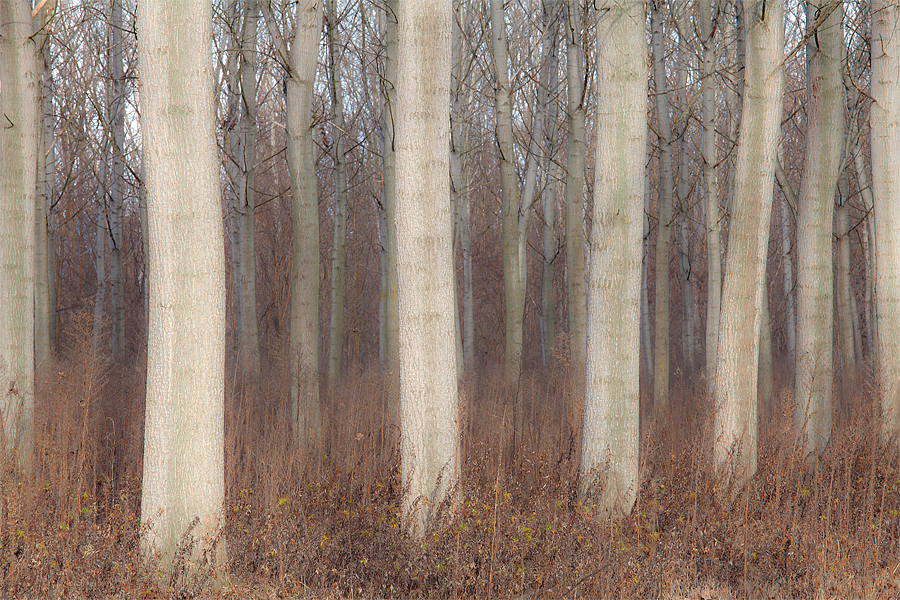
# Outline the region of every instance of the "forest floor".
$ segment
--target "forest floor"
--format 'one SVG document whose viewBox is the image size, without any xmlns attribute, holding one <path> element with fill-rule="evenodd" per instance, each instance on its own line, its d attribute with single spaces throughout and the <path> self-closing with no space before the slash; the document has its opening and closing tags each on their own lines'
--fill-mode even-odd
<svg viewBox="0 0 900 600">
<path fill-rule="evenodd" d="M 665 423 L 643 427 L 640 495 L 631 515 L 620 520 L 603 519 L 595 506 L 577 501 L 575 491 L 580 439 L 571 424 L 581 405 L 571 397 L 565 372 L 527 374 L 513 395 L 507 394 L 498 378 L 485 374 L 465 387 L 462 419 L 464 460 L 457 505 L 441 507 L 441 527 L 429 532 L 422 544 L 410 541 L 400 516 L 399 460 L 383 408 L 390 387 L 376 374 L 356 373 L 328 394 L 330 440 L 322 456 L 309 461 L 290 451 L 286 409 L 275 386 L 261 382 L 230 384 L 227 401 L 225 530 L 220 541 L 227 553 L 227 578 L 219 591 L 208 591 L 201 580 L 160 581 L 139 557 L 142 386 L 139 368 L 118 370 L 73 362 L 57 364 L 38 386 L 36 425 L 36 467 L 28 478 L 4 470 L 0 524 L 0 597 L 5 598 L 603 598 L 719 599 L 740 598 L 891 598 L 900 596 L 900 455 L 895 444 L 878 445 L 870 394 L 861 390 L 853 400 L 853 417 L 840 420 L 827 451 L 817 460 L 803 461 L 790 437 L 783 397 L 773 402 L 760 426 L 759 470 L 743 490 L 729 490 L 710 473 L 708 412 L 702 395 L 683 389 L 671 401 L 680 407 Z"/>
</svg>

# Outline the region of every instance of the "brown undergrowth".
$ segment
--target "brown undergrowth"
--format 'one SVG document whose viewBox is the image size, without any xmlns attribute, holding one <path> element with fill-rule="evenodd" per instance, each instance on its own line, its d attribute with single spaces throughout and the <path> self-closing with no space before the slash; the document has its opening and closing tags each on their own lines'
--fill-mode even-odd
<svg viewBox="0 0 900 600">
<path fill-rule="evenodd" d="M 472 598 L 887 598 L 900 594 L 900 456 L 894 444 L 877 445 L 871 395 L 864 389 L 850 399 L 853 409 L 837 428 L 827 452 L 817 460 L 806 460 L 796 452 L 786 417 L 790 395 L 782 391 L 761 428 L 758 471 L 747 488 L 732 494 L 709 473 L 709 414 L 703 394 L 689 386 L 673 390 L 673 414 L 659 426 L 645 424 L 639 500 L 631 515 L 617 522 L 601 518 L 597 508 L 575 498 L 580 403 L 572 399 L 565 369 L 527 373 L 513 391 L 497 375 L 483 372 L 465 384 L 461 412 L 464 461 L 457 508 L 443 507 L 446 526 L 417 544 L 407 537 L 399 511 L 401 487 L 395 429 L 386 406 L 396 384 L 374 371 L 351 374 L 322 396 L 327 415 L 327 444 L 320 456 L 302 457 L 291 451 L 284 387 L 274 378 L 230 379 L 227 396 L 225 529 L 223 536 L 229 559 L 228 586 L 216 593 L 177 587 L 151 576 L 139 559 L 142 383 L 139 368 L 104 365 L 86 348 L 40 372 L 36 419 L 36 466 L 30 477 L 17 476 L 8 462 L 3 469 L 0 527 L 0 598 L 163 598 L 201 595 L 243 598 Z"/>
</svg>

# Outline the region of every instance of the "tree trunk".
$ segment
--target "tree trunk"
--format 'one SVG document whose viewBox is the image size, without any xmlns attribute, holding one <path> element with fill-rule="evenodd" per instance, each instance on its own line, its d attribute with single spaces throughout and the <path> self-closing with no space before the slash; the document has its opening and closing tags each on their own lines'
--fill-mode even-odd
<svg viewBox="0 0 900 600">
<path fill-rule="evenodd" d="M 811 452 L 822 453 L 830 436 L 833 419 L 833 309 L 834 299 L 832 234 L 834 217 L 834 199 L 840 166 L 843 142 L 843 83 L 841 75 L 842 41 L 842 9 L 831 12 L 807 43 L 807 118 L 805 164 L 801 185 L 798 224 L 798 269 L 797 290 L 798 312 L 798 343 L 796 355 L 794 424 L 800 434 L 804 454 Z M 807 22 L 812 23 L 818 17 L 817 6 L 807 3 Z"/>
<path fill-rule="evenodd" d="M 878 347 L 879 387 L 882 411 L 882 430 L 886 440 L 900 435 L 900 236 L 884 233 L 900 231 L 900 176 L 897 172 L 897 166 L 900 162 L 900 4 L 884 0 L 874 0 L 872 6 L 871 61 L 872 65 L 871 94 L 874 101 L 870 108 L 872 182 L 875 203 L 875 219 L 879 233 L 877 237 L 876 316 Z"/>
<path fill-rule="evenodd" d="M 841 362 L 842 403 L 845 408 L 849 406 L 848 399 L 855 389 L 856 359 L 856 350 L 855 329 L 853 323 L 853 311 L 850 263 L 850 236 L 849 203 L 846 186 L 847 180 L 845 171 L 842 177 L 839 191 L 836 196 L 835 219 L 837 238 L 837 254 L 836 283 L 835 287 L 837 296 L 839 343 Z"/>
<path fill-rule="evenodd" d="M 703 173 L 707 223 L 708 294 L 706 328 L 706 371 L 709 398 L 713 397 L 720 314 L 722 282 L 721 247 L 720 235 L 722 216 L 719 204 L 719 183 L 717 169 L 718 160 L 716 127 L 718 116 L 714 78 L 717 62 L 717 53 L 715 43 L 716 24 L 718 16 L 714 9 L 714 0 L 704 0 L 700 3 L 701 17 L 701 35 L 703 47 L 703 82 L 702 86 L 703 120 L 703 130 L 701 142 L 701 151 L 703 162 Z"/>
<path fill-rule="evenodd" d="M 142 1 L 138 10 L 138 52 L 142 78 L 141 105 L 142 135 L 147 154 L 150 307 L 141 516 L 141 549 L 145 560 L 160 558 L 160 568 L 165 577 L 194 575 L 204 558 L 213 561 L 207 566 L 220 573 L 225 568 L 223 539 L 224 457 L 225 263 L 213 94 L 212 33 L 211 4 L 201 3 L 173 6 L 163 0 Z M 188 538 L 187 573 L 175 564 L 176 550 Z"/>
<path fill-rule="evenodd" d="M 124 55 L 122 33 L 124 29 L 121 0 L 111 0 L 109 36 L 110 43 L 108 57 L 110 62 L 109 99 L 109 109 L 111 140 L 111 171 L 108 171 L 108 219 L 110 244 L 109 253 L 109 267 L 112 316 L 111 321 L 111 347 L 113 360 L 120 360 L 124 357 L 125 343 L 125 282 L 123 248 L 124 239 L 123 233 L 125 157 L 125 86 Z"/>
<path fill-rule="evenodd" d="M 257 42 L 259 14 L 259 3 L 255 0 L 244 1 L 241 15 L 240 3 L 234 0 L 233 18 L 234 26 L 241 35 L 235 41 L 235 51 L 232 60 L 230 110 L 232 119 L 236 121 L 228 133 L 230 154 L 231 204 L 230 216 L 233 275 L 233 292 L 236 316 L 236 341 L 239 363 L 244 371 L 256 375 L 260 367 L 255 274 L 256 255 L 255 250 L 255 170 L 257 139 L 256 121 L 257 103 L 256 75 L 257 71 Z"/>
<path fill-rule="evenodd" d="M 585 371 L 586 333 L 587 326 L 585 264 L 584 250 L 586 238 L 584 229 L 585 219 L 584 197 L 585 193 L 585 147 L 584 64 L 582 18 L 582 8 L 579 0 L 567 0 L 567 19 L 566 24 L 568 111 L 569 132 L 566 168 L 566 271 L 568 314 L 568 326 L 572 393 L 577 396 L 583 392 Z"/>
<path fill-rule="evenodd" d="M 450 0 L 410 0 L 401 4 L 399 19 L 397 184 L 397 211 L 400 331 L 401 458 L 405 491 L 402 506 L 404 516 L 411 520 L 414 539 L 422 539 L 428 529 L 439 525 L 434 520 L 447 496 L 458 494 L 459 462 L 459 443 L 457 381 L 455 362 L 454 278 L 449 178 L 451 35 L 452 4 Z"/>
<path fill-rule="evenodd" d="M 293 250 L 291 323 L 290 344 L 292 415 L 295 443 L 313 456 L 322 445 L 323 429 L 319 392 L 319 221 L 313 121 L 313 90 L 322 22 L 323 1 L 307 0 L 297 4 L 293 40 L 289 51 L 282 47 L 281 54 L 287 53 L 290 68 L 287 80 L 287 129 L 289 166 L 292 194 Z M 272 23 L 268 12 L 265 17 Z"/>
<path fill-rule="evenodd" d="M 666 77 L 665 50 L 665 36 L 661 0 L 656 0 L 653 4 L 651 14 L 653 64 L 659 152 L 659 173 L 658 196 L 659 206 L 655 263 L 655 325 L 653 411 L 658 419 L 668 407 L 670 363 L 670 303 L 669 258 L 672 240 L 673 202 L 674 184 L 672 150 L 672 131 L 669 113 L 668 89 Z"/>
<path fill-rule="evenodd" d="M 0 130 L 0 258 L 0 380 L 2 384 L 0 411 L 3 421 L 3 449 L 17 451 L 20 469 L 29 469 L 32 460 L 34 389 L 34 233 L 38 150 L 39 146 L 39 119 L 41 71 L 30 13 L 30 4 L 20 0 L 0 1 L 0 80 L 2 87 L 0 106 L 5 124 Z"/>
<path fill-rule="evenodd" d="M 327 18 L 327 30 L 330 66 L 331 113 L 334 171 L 334 230 L 331 261 L 331 293 L 328 360 L 328 381 L 333 382 L 340 376 L 343 350 L 343 334 L 345 283 L 344 276 L 345 264 L 347 218 L 347 187 L 346 158 L 344 148 L 344 114 L 341 72 L 342 53 L 339 49 L 337 4 L 335 0 L 330 0 Z"/>
<path fill-rule="evenodd" d="M 605 0 L 601 4 L 597 27 L 597 74 L 598 94 L 594 205 L 589 284 L 586 379 L 580 493 L 583 498 L 591 494 L 600 471 L 607 468 L 598 505 L 601 511 L 614 516 L 631 513 L 638 492 L 640 343 L 639 336 L 643 209 L 647 134 L 647 78 L 649 69 L 646 44 L 644 4 L 639 1 L 616 2 Z"/>
<path fill-rule="evenodd" d="M 54 127 L 52 72 L 50 48 L 45 39 L 40 52 L 39 65 L 43 67 L 41 103 L 42 112 L 37 170 L 37 180 L 35 214 L 35 365 L 40 366 L 50 357 L 56 341 L 56 302 L 55 285 L 56 257 L 53 230 L 52 207 L 55 177 Z M 55 9 L 46 6 L 42 13 L 44 25 L 48 22 Z"/>
<path fill-rule="evenodd" d="M 783 55 L 783 1 L 775 0 L 757 6 L 745 16 L 748 56 L 745 67 L 745 85 L 734 189 L 734 206 L 723 292 L 716 374 L 714 456 L 716 468 L 740 488 L 754 474 L 757 464 L 757 389 L 760 316 L 768 243 L 776 155 L 782 104 L 783 77 L 780 65 Z"/>
<path fill-rule="evenodd" d="M 502 218 L 503 274 L 505 302 L 505 361 L 508 381 L 517 381 L 522 369 L 524 289 L 520 281 L 519 228 L 520 218 L 512 123 L 511 94 L 509 78 L 509 62 L 504 5 L 503 0 L 491 0 L 491 40 L 496 73 L 495 94 L 496 118 L 496 132 L 499 154 Z"/>
</svg>

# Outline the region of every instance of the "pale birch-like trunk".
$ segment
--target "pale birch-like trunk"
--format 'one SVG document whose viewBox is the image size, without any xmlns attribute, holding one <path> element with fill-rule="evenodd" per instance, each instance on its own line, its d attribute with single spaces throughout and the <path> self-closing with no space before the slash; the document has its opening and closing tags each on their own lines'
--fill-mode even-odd
<svg viewBox="0 0 900 600">
<path fill-rule="evenodd" d="M 580 490 L 583 497 L 592 493 L 598 475 L 604 474 L 598 506 L 602 512 L 615 516 L 631 513 L 638 492 L 640 343 L 639 336 L 643 212 L 647 131 L 647 80 L 649 68 L 645 32 L 644 4 L 640 1 L 615 2 L 608 0 L 601 3 L 597 27 L 597 112 L 595 188 L 589 283 L 586 378 Z"/>
<path fill-rule="evenodd" d="M 900 228 L 900 175 L 897 168 L 900 163 L 900 4 L 889 0 L 873 0 L 871 7 L 872 21 L 871 44 L 871 95 L 874 101 L 870 108 L 872 184 L 874 199 L 875 220 L 879 234 L 876 238 L 877 248 L 876 297 L 876 319 L 878 343 L 878 386 L 882 412 L 882 432 L 886 439 L 896 438 L 900 432 L 900 236 L 895 234 Z"/>
<path fill-rule="evenodd" d="M 146 154 L 149 233 L 149 298 L 150 304 L 141 509 L 141 549 L 144 560 L 159 560 L 159 572 L 166 577 L 191 575 L 204 566 L 220 573 L 225 569 L 223 540 L 224 452 L 225 263 L 212 78 L 212 5 L 201 3 L 174 6 L 164 0 L 147 0 L 138 5 L 138 54 L 141 78 L 141 131 Z M 176 549 L 186 540 L 190 543 L 184 574 L 175 563 Z"/>
<path fill-rule="evenodd" d="M 505 307 L 505 360 L 507 379 L 515 382 L 521 373 L 523 348 L 523 330 L 524 288 L 520 281 L 519 224 L 520 218 L 512 120 L 511 95 L 509 76 L 509 62 L 504 5 L 503 0 L 490 0 L 491 40 L 496 78 L 495 84 L 496 134 L 499 156 L 500 184 L 502 223 L 502 246 Z"/>
<path fill-rule="evenodd" d="M 656 0 L 653 4 L 651 13 L 652 57 L 653 62 L 659 157 L 658 201 L 659 205 L 655 259 L 655 316 L 653 410 L 656 417 L 660 417 L 668 407 L 670 363 L 670 301 L 669 258 L 672 240 L 673 204 L 674 182 L 672 148 L 672 130 L 669 112 L 669 95 L 666 75 L 665 52 L 665 36 L 661 0 Z"/>
<path fill-rule="evenodd" d="M 248 0 L 242 3 L 233 0 L 233 21 L 239 34 L 236 40 L 229 73 L 231 93 L 229 100 L 231 117 L 234 121 L 232 129 L 228 132 L 230 189 L 230 214 L 233 284 L 235 315 L 236 343 L 239 363 L 245 372 L 257 375 L 260 365 L 256 294 L 255 215 L 255 169 L 257 142 L 256 116 L 257 110 L 257 40 L 260 11 L 257 0 Z"/>
<path fill-rule="evenodd" d="M 701 142 L 701 150 L 707 223 L 706 230 L 708 274 L 708 291 L 706 321 L 706 371 L 709 398 L 713 396 L 720 316 L 722 282 L 721 229 L 722 216 L 719 204 L 719 182 L 717 168 L 718 159 L 716 126 L 718 119 L 716 96 L 715 75 L 717 64 L 717 50 L 715 44 L 715 33 L 718 16 L 714 8 L 715 0 L 702 0 L 700 4 L 703 53 L 702 113 L 703 127 Z"/>
<path fill-rule="evenodd" d="M 745 84 L 734 188 L 734 206 L 723 292 L 716 376 L 714 447 L 714 460 L 716 468 L 740 487 L 754 474 L 757 464 L 757 393 L 761 306 L 767 253 L 775 167 L 782 103 L 783 76 L 780 64 L 783 57 L 783 0 L 770 1 L 748 8 L 744 16 L 748 54 L 745 66 Z"/>
<path fill-rule="evenodd" d="M 341 72 L 342 53 L 339 40 L 337 6 L 336 0 L 330 0 L 327 18 L 327 33 L 330 67 L 331 117 L 333 148 L 334 213 L 334 229 L 331 260 L 331 296 L 327 374 L 330 382 L 334 382 L 341 373 L 343 351 L 346 235 L 348 206 L 347 201 L 347 171 L 344 144 L 345 129 L 344 116 L 343 86 Z"/>
<path fill-rule="evenodd" d="M 41 68 L 32 24 L 30 3 L 19 0 L 0 1 L 0 81 L 2 85 L 0 104 L 5 123 L 0 129 L 0 258 L 0 390 L 0 417 L 2 421 L 2 450 L 17 452 L 19 467 L 27 470 L 32 464 L 34 389 L 34 233 L 40 111 Z"/>
<path fill-rule="evenodd" d="M 401 452 L 404 489 L 402 512 L 409 519 L 414 539 L 422 539 L 435 522 L 442 504 L 449 498 L 452 505 L 458 493 L 459 457 L 458 397 L 455 361 L 454 276 L 449 182 L 451 37 L 452 4 L 450 0 L 409 0 L 400 4 L 397 97 L 397 225 L 398 239 L 401 429 Z"/>
<path fill-rule="evenodd" d="M 834 200 L 840 166 L 843 142 L 843 83 L 841 73 L 842 43 L 842 9 L 832 11 L 806 45 L 807 54 L 806 153 L 799 200 L 797 257 L 798 261 L 797 286 L 798 322 L 793 423 L 800 435 L 801 447 L 805 453 L 822 453 L 830 436 L 833 420 L 833 313 L 834 295 L 832 238 L 834 214 Z M 818 14 L 815 6 L 807 3 L 807 23 L 816 20 Z"/>
<path fill-rule="evenodd" d="M 859 142 L 853 152 L 853 163 L 857 178 L 858 186 L 866 211 L 866 234 L 863 238 L 866 260 L 866 290 L 865 299 L 866 329 L 869 351 L 877 363 L 878 343 L 878 331 L 875 322 L 875 316 L 877 312 L 875 306 L 875 291 L 877 276 L 877 245 L 877 241 L 874 208 L 874 200 L 872 190 L 868 182 L 868 177 L 865 166 L 862 147 Z"/>
<path fill-rule="evenodd" d="M 578 395 L 582 392 L 584 384 L 587 319 L 586 304 L 585 241 L 585 151 L 584 58 L 582 22 L 582 8 L 579 0 L 567 0 L 566 40 L 567 50 L 568 124 L 569 125 L 566 169 L 565 215 L 566 231 L 566 272 L 570 369 L 573 394 Z"/>
</svg>

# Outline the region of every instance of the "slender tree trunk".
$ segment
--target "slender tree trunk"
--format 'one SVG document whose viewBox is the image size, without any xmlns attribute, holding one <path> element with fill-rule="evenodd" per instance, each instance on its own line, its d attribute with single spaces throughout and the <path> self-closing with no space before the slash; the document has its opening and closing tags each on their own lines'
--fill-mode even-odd
<svg viewBox="0 0 900 600">
<path fill-rule="evenodd" d="M 453 21 L 453 64 L 451 102 L 451 182 L 455 211 L 456 237 L 463 260 L 463 275 L 462 290 L 463 301 L 461 323 L 462 336 L 461 340 L 463 372 L 473 367 L 474 351 L 473 345 L 474 339 L 473 300 L 471 260 L 471 241 L 469 227 L 469 151 L 468 145 L 470 109 L 469 75 L 471 58 L 467 45 L 464 27 L 468 28 L 468 2 L 456 0 L 455 17 Z"/>
<path fill-rule="evenodd" d="M 345 283 L 344 276 L 345 264 L 347 218 L 347 178 L 344 145 L 345 126 L 344 121 L 343 93 L 341 73 L 342 52 L 340 46 L 336 0 L 330 0 L 327 21 L 328 42 L 330 65 L 330 86 L 332 105 L 331 121 L 332 125 L 334 173 L 334 231 L 331 261 L 331 305 L 329 335 L 328 366 L 327 370 L 329 381 L 333 382 L 340 376 L 343 350 L 343 334 Z"/>
<path fill-rule="evenodd" d="M 798 223 L 798 343 L 796 356 L 794 424 L 800 434 L 804 453 L 823 451 L 831 433 L 833 418 L 833 310 L 834 299 L 832 235 L 834 216 L 834 198 L 840 166 L 843 142 L 843 83 L 841 75 L 842 35 L 842 10 L 833 10 L 813 36 L 807 42 L 807 118 L 805 163 L 801 187 Z M 811 23 L 818 15 L 816 6 L 807 3 L 807 22 Z"/>
<path fill-rule="evenodd" d="M 658 197 L 659 205 L 655 268 L 655 328 L 653 407 L 654 414 L 659 418 L 668 407 L 670 363 L 670 301 L 669 258 L 672 240 L 673 202 L 674 183 L 672 149 L 672 131 L 669 113 L 668 87 L 666 77 L 665 50 L 665 36 L 661 0 L 655 0 L 651 11 L 652 47 L 659 154 L 659 172 Z"/>
<path fill-rule="evenodd" d="M 597 73 L 598 93 L 595 184 L 588 311 L 586 383 L 581 466 L 581 496 L 590 495 L 601 469 L 607 469 L 598 506 L 605 513 L 615 515 L 630 514 L 638 493 L 640 328 L 640 306 L 642 230 L 647 132 L 647 80 L 649 68 L 646 45 L 644 4 L 638 0 L 619 2 L 606 0 L 601 3 L 597 27 Z"/>
<path fill-rule="evenodd" d="M 55 345 L 56 336 L 55 251 L 52 210 L 55 178 L 54 128 L 54 117 L 52 103 L 53 84 L 50 47 L 45 37 L 40 53 L 39 66 L 43 67 L 41 102 L 42 112 L 37 170 L 37 180 L 35 214 L 35 365 L 40 366 L 49 358 Z M 55 4 L 42 10 L 42 22 L 46 25 L 55 10 Z"/>
<path fill-rule="evenodd" d="M 397 211 L 400 329 L 401 456 L 405 492 L 402 505 L 403 514 L 412 521 L 414 538 L 422 539 L 429 528 L 440 526 L 434 520 L 442 503 L 451 493 L 456 498 L 459 473 L 459 442 L 457 380 L 455 362 L 454 279 L 449 179 L 451 36 L 452 1 L 448 0 L 409 0 L 401 5 L 399 19 L 397 184 Z"/>
<path fill-rule="evenodd" d="M 0 379 L 3 383 L 0 405 L 4 449 L 17 451 L 20 468 L 29 469 L 32 461 L 34 390 L 34 234 L 38 150 L 39 146 L 39 119 L 41 70 L 32 24 L 30 3 L 19 0 L 0 1 L 0 81 L 2 85 L 0 104 L 5 124 L 0 130 L 0 259 Z"/>
<path fill-rule="evenodd" d="M 759 331 L 775 167 L 782 102 L 783 77 L 780 62 L 783 57 L 783 0 L 771 0 L 762 5 L 754 5 L 745 16 L 748 56 L 745 67 L 745 86 L 735 179 L 734 206 L 723 292 L 716 374 L 714 453 L 715 466 L 740 487 L 754 474 L 757 464 L 757 402 Z"/>
<path fill-rule="evenodd" d="M 277 41 L 276 50 L 288 73 L 285 83 L 287 115 L 286 123 L 288 164 L 291 182 L 292 204 L 293 245 L 290 344 L 289 357 L 291 382 L 292 422 L 295 444 L 312 456 L 321 448 L 323 429 L 319 390 L 319 222 L 313 122 L 313 91 L 322 22 L 323 0 L 305 0 L 296 4 L 293 37 L 289 50 L 266 4 L 261 4 L 270 34 Z"/>
<path fill-rule="evenodd" d="M 582 19 L 582 8 L 579 0 L 567 0 L 567 18 L 566 22 L 568 113 L 569 134 L 567 151 L 566 194 L 566 271 L 571 382 L 573 394 L 577 396 L 583 392 L 584 384 L 587 322 L 585 264 L 585 209 L 584 205 L 585 185 L 585 150 L 584 61 Z"/>
<path fill-rule="evenodd" d="M 849 198 L 846 193 L 847 173 L 845 170 L 836 198 L 835 219 L 837 235 L 837 248 L 836 288 L 837 297 L 839 342 L 841 365 L 842 400 L 845 407 L 850 405 L 846 402 L 855 389 L 856 359 L 856 342 L 854 334 L 852 292 L 850 273 L 850 237 Z"/>
<path fill-rule="evenodd" d="M 520 282 L 520 258 L 518 246 L 520 217 L 512 124 L 511 94 L 509 78 L 509 62 L 504 5 L 503 0 L 491 0 L 491 41 L 494 58 L 496 76 L 495 91 L 496 121 L 496 133 L 499 153 L 503 248 L 503 271 L 505 302 L 505 325 L 506 329 L 505 358 L 507 377 L 509 381 L 517 381 L 521 371 L 523 346 L 523 305 L 524 290 Z"/>
<path fill-rule="evenodd" d="M 176 7 L 163 0 L 147 0 L 138 6 L 138 49 L 142 80 L 141 103 L 142 136 L 147 153 L 146 183 L 148 187 L 150 310 L 141 511 L 141 550 L 146 561 L 159 556 L 163 576 L 192 577 L 202 558 L 212 559 L 212 568 L 220 574 L 225 569 L 223 540 L 224 458 L 225 263 L 212 78 L 212 6 L 203 2 Z M 184 574 L 175 562 L 176 549 L 186 542 L 189 549 Z"/>
<path fill-rule="evenodd" d="M 886 440 L 900 435 L 900 236 L 889 233 L 900 231 L 900 177 L 897 167 L 900 162 L 900 4 L 886 0 L 874 0 L 871 6 L 872 22 L 871 45 L 871 95 L 874 101 L 870 108 L 872 180 L 875 203 L 875 219 L 879 233 L 877 237 L 876 314 L 878 345 L 879 388 L 882 411 L 882 430 Z"/>
<path fill-rule="evenodd" d="M 125 154 L 125 82 L 123 37 L 122 33 L 124 29 L 121 0 L 111 0 L 109 35 L 110 44 L 108 56 L 110 62 L 109 99 L 111 142 L 111 169 L 108 173 L 108 209 L 110 247 L 109 252 L 109 267 L 112 316 L 111 321 L 111 347 L 113 359 L 118 360 L 123 359 L 125 347 L 125 282 L 123 249 L 124 239 L 123 235 Z"/>
<path fill-rule="evenodd" d="M 231 240 L 236 321 L 238 361 L 246 373 L 257 374 L 260 366 L 257 310 L 256 306 L 255 199 L 255 169 L 257 142 L 256 118 L 257 108 L 257 38 L 260 13 L 258 1 L 251 0 L 241 3 L 234 0 L 233 20 L 239 33 L 231 67 L 231 116 L 236 122 L 228 135 L 231 155 L 229 162 L 231 178 Z"/>
<path fill-rule="evenodd" d="M 722 274 L 720 237 L 722 216 L 719 204 L 719 183 L 717 169 L 718 160 L 716 127 L 718 116 L 714 78 L 717 64 L 717 50 L 715 44 L 715 33 L 718 16 L 714 8 L 715 0 L 704 0 L 700 3 L 701 17 L 701 33 L 703 48 L 703 81 L 702 85 L 703 129 L 701 145 L 707 224 L 708 293 L 706 323 L 706 371 L 709 398 L 713 397 L 721 304 Z"/>
<path fill-rule="evenodd" d="M 873 194 L 872 189 L 869 185 L 861 145 L 858 144 L 854 152 L 854 166 L 857 177 L 858 186 L 866 211 L 866 235 L 863 239 L 866 251 L 866 293 L 865 298 L 866 328 L 870 354 L 875 357 L 877 363 L 878 343 L 878 331 L 875 321 L 876 310 L 875 303 L 877 272 L 877 243 Z"/>
</svg>

